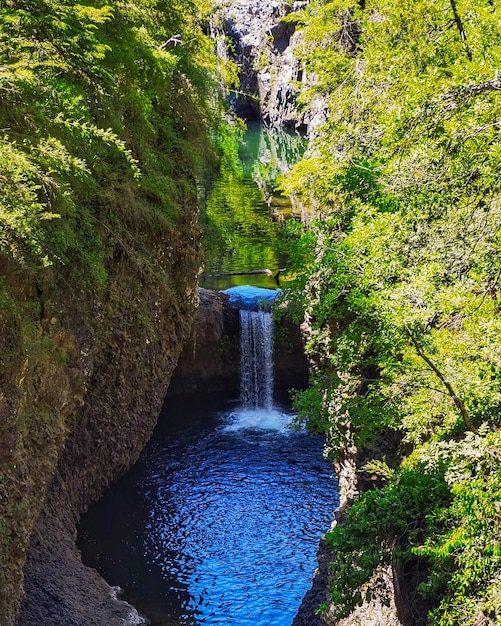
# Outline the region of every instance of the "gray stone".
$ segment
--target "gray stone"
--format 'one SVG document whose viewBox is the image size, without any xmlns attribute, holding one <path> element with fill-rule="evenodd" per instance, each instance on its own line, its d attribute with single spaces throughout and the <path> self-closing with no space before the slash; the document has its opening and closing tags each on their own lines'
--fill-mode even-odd
<svg viewBox="0 0 501 626">
<path fill-rule="evenodd" d="M 240 67 L 240 86 L 233 100 L 234 111 L 243 118 L 260 118 L 268 126 L 294 129 L 311 133 L 321 120 L 320 113 L 325 111 L 325 105 L 319 106 L 317 101 L 312 111 L 299 109 L 297 101 L 302 86 L 310 84 L 315 78 L 306 74 L 296 53 L 302 39 L 302 34 L 297 32 L 293 22 L 282 21 L 284 17 L 293 12 L 303 9 L 308 2 L 274 2 L 258 0 L 235 0 L 220 7 L 220 17 L 223 32 L 231 41 L 234 52 L 226 52 Z"/>
</svg>

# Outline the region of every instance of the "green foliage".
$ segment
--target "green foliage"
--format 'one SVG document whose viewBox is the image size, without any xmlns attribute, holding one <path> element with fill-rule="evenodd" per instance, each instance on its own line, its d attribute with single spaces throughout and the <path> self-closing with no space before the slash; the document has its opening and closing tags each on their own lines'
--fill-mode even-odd
<svg viewBox="0 0 501 626">
<path fill-rule="evenodd" d="M 430 577 L 419 586 L 419 592 L 426 597 L 441 597 L 440 603 L 429 616 L 437 626 L 451 626 L 458 623 L 475 624 L 479 615 L 495 623 L 501 612 L 500 582 L 501 551 L 499 542 L 501 534 L 501 474 L 500 470 L 501 448 L 501 436 L 499 431 L 491 432 L 484 427 L 478 434 L 468 433 L 462 441 L 448 441 L 438 442 L 421 447 L 407 462 L 413 468 L 422 464 L 435 471 L 440 468 L 451 491 L 452 501 L 450 507 L 443 509 L 438 517 L 435 509 L 430 515 L 440 520 L 440 526 L 435 533 L 428 535 L 422 543 L 413 547 L 412 553 L 427 559 L 430 564 Z"/>
<path fill-rule="evenodd" d="M 1 167 L 0 244 L 3 251 L 32 266 L 55 264 L 101 285 L 106 279 L 106 263 L 110 240 L 127 240 L 126 223 L 140 220 L 168 232 L 180 217 L 180 208 L 186 194 L 194 199 L 197 191 L 192 177 L 200 176 L 211 159 L 209 144 L 202 145 L 207 127 L 219 124 L 216 91 L 219 69 L 209 40 L 202 32 L 201 24 L 210 7 L 205 3 L 138 0 L 131 3 L 107 4 L 98 0 L 85 4 L 71 2 L 7 0 L 0 9 L 0 163 Z M 178 33 L 182 42 L 175 46 L 162 45 Z M 109 221 L 110 213 L 120 220 Z"/>
<path fill-rule="evenodd" d="M 449 491 L 440 474 L 432 472 L 405 469 L 396 472 L 388 486 L 367 492 L 354 503 L 344 523 L 337 526 L 325 536 L 328 542 L 342 558 L 337 559 L 330 565 L 331 581 L 331 594 L 337 618 L 344 617 L 356 606 L 367 600 L 382 586 L 377 576 L 378 567 L 398 564 L 402 568 L 413 560 L 413 547 L 425 533 L 429 533 L 436 524 L 436 517 L 426 516 L 425 512 L 436 506 L 438 501 L 444 507 L 450 499 Z"/>
<path fill-rule="evenodd" d="M 334 601 L 346 610 L 350 607 L 350 588 L 367 581 L 378 563 L 393 562 L 399 571 L 419 564 L 421 581 L 417 588 L 430 615 L 418 615 L 419 623 L 437 625 L 497 623 L 501 620 L 499 538 L 500 370 L 501 327 L 499 323 L 501 202 L 499 117 L 501 113 L 497 70 L 501 55 L 500 8 L 489 1 L 422 0 L 405 6 L 395 0 L 372 1 L 332 0 L 311 2 L 301 17 L 305 26 L 304 63 L 319 79 L 304 99 L 317 92 L 328 102 L 328 118 L 311 144 L 308 155 L 282 184 L 286 191 L 308 197 L 320 215 L 307 226 L 295 225 L 291 257 L 297 276 L 296 286 L 310 330 L 309 353 L 316 365 L 311 389 L 297 401 L 301 419 L 328 432 L 328 446 L 335 455 L 348 444 L 365 445 L 389 429 L 401 432 L 411 456 L 382 489 L 367 493 L 348 515 L 346 524 L 330 536 L 342 564 L 335 564 Z M 434 498 L 405 492 L 431 484 L 435 484 Z"/>
<path fill-rule="evenodd" d="M 346 616 L 356 605 L 378 592 L 378 567 L 392 565 L 396 571 L 404 571 L 418 580 L 416 592 L 429 611 L 428 617 L 415 615 L 416 623 L 450 626 L 463 622 L 473 626 L 482 615 L 488 623 L 496 623 L 501 608 L 499 592 L 501 555 L 500 542 L 501 474 L 499 468 L 501 441 L 499 432 L 484 431 L 477 435 L 470 433 L 461 442 L 444 441 L 422 446 L 396 471 L 383 471 L 389 483 L 385 487 L 367 492 L 356 501 L 346 517 L 346 521 L 328 534 L 327 538 L 339 557 L 331 566 L 332 580 L 332 597 L 338 617 Z"/>
</svg>

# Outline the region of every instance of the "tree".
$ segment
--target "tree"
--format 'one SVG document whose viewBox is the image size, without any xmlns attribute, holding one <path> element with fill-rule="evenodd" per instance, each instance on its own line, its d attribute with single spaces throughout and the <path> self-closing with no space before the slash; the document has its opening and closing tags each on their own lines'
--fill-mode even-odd
<svg viewBox="0 0 501 626">
<path fill-rule="evenodd" d="M 499 577 L 498 557 L 486 557 L 484 546 L 497 522 L 492 506 L 481 524 L 478 552 L 465 538 L 443 559 L 429 547 L 461 532 L 465 508 L 482 483 L 489 502 L 496 497 L 501 477 L 475 474 L 474 485 L 454 481 L 454 471 L 465 462 L 466 448 L 462 443 L 478 433 L 479 464 L 486 463 L 488 454 L 499 454 L 498 444 L 486 444 L 486 432 L 500 428 L 500 366 L 499 281 L 501 277 L 500 238 L 500 145 L 498 129 L 501 103 L 497 73 L 500 57 L 499 9 L 486 0 L 472 2 L 423 0 L 405 6 L 393 0 L 358 2 L 338 0 L 312 3 L 304 15 L 305 67 L 319 79 L 313 89 L 328 99 L 329 113 L 306 158 L 282 184 L 289 191 L 309 196 L 319 215 L 298 237 L 300 244 L 316 233 L 307 267 L 298 268 L 311 335 L 308 348 L 317 365 L 309 392 L 299 403 L 303 418 L 327 429 L 330 451 L 337 453 L 346 445 L 346 431 L 357 446 L 367 445 L 376 434 L 397 429 L 413 452 L 403 466 L 418 477 L 423 468 L 410 459 L 425 456 L 430 465 L 442 462 L 437 443 L 449 446 L 448 474 L 433 474 L 443 487 L 441 499 L 423 505 L 422 515 L 433 524 L 419 524 L 420 536 L 406 533 L 404 552 L 390 552 L 403 569 L 421 558 L 429 577 L 415 592 L 426 595 L 430 616 L 420 615 L 420 623 L 447 624 L 474 623 L 480 614 L 495 621 L 501 614 L 498 593 L 488 602 L 488 591 Z M 362 497 L 395 508 L 405 495 L 398 489 L 399 471 L 379 495 Z M 393 524 L 381 522 L 377 541 L 390 547 L 399 545 Z M 363 542 L 346 550 L 363 559 L 373 548 Z M 489 565 L 476 576 L 467 574 L 479 559 L 489 558 Z M 343 550 L 342 530 L 332 535 L 336 550 Z M 347 519 L 364 523 L 366 513 L 358 509 Z M 347 570 L 338 578 L 338 590 L 347 583 Z"/>
</svg>

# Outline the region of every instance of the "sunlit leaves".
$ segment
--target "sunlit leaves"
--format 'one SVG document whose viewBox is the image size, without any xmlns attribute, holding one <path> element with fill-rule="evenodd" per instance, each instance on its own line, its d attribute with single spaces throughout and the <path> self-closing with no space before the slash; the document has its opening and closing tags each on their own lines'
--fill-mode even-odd
<svg viewBox="0 0 501 626">
<path fill-rule="evenodd" d="M 0 144 L 0 208 L 0 245 L 4 248 L 11 248 L 15 255 L 22 259 L 28 251 L 37 253 L 45 257 L 42 245 L 43 238 L 41 221 L 60 217 L 51 211 L 47 204 L 40 201 L 40 193 L 45 185 L 50 184 L 44 172 L 33 163 L 16 145 L 4 140 Z"/>
<path fill-rule="evenodd" d="M 150 211 L 169 222 L 175 214 L 176 196 L 181 193 L 179 166 L 189 162 L 194 171 L 198 166 L 197 145 L 190 145 L 190 137 L 201 137 L 211 117 L 215 121 L 219 113 L 216 92 L 216 62 L 209 41 L 199 25 L 199 7 L 189 0 L 177 2 L 155 0 L 109 3 L 102 1 L 86 3 L 44 1 L 7 0 L 0 8 L 0 128 L 3 135 L 0 157 L 3 161 L 2 250 L 16 255 L 19 259 L 63 263 L 74 269 L 91 258 L 93 267 L 103 263 L 105 252 L 94 227 L 96 217 L 108 232 L 105 204 L 109 196 L 114 204 L 123 202 L 113 196 L 123 186 L 142 217 Z M 180 45 L 161 50 L 164 41 L 179 33 Z M 105 270 L 97 268 L 100 277 Z"/>
<path fill-rule="evenodd" d="M 417 593 L 425 596 L 431 612 L 417 623 L 445 626 L 500 622 L 500 564 L 496 544 L 499 533 L 499 457 L 501 338 L 499 321 L 501 265 L 500 246 L 501 218 L 500 140 L 501 98 L 498 74 L 501 51 L 500 8 L 488 0 L 422 0 L 405 5 L 394 0 L 368 0 L 363 4 L 336 1 L 311 3 L 305 18 L 306 66 L 319 77 L 318 86 L 330 106 L 327 121 L 312 144 L 311 155 L 284 183 L 291 190 L 314 197 L 323 219 L 315 224 L 316 237 L 306 275 L 299 281 L 305 295 L 306 320 L 311 327 L 310 356 L 316 365 L 311 402 L 299 406 L 304 413 L 312 412 L 314 425 L 325 424 L 330 451 L 344 450 L 347 432 L 356 444 L 365 445 L 375 433 L 397 428 L 421 461 L 408 466 L 410 480 L 424 479 L 423 463 L 445 490 L 436 502 L 428 501 L 409 524 L 418 524 L 421 536 L 396 531 L 392 516 L 379 515 L 377 534 L 365 540 L 374 517 L 367 503 L 374 497 L 380 512 L 406 502 L 407 495 L 397 488 L 399 478 L 391 477 L 387 491 L 371 496 L 349 517 L 348 528 L 363 527 L 357 546 L 339 531 L 333 534 L 335 549 L 348 552 L 347 567 L 335 566 L 334 600 L 349 603 L 354 577 L 366 582 L 381 558 L 395 558 L 401 567 L 423 567 Z M 373 545 L 393 541 L 395 550 L 382 555 Z M 347 45 L 346 36 L 351 35 L 354 46 Z"/>
</svg>

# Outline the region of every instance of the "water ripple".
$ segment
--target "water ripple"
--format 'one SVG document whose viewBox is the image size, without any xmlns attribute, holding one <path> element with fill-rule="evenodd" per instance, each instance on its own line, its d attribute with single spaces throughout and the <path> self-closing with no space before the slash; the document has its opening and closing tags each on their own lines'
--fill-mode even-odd
<svg viewBox="0 0 501 626">
<path fill-rule="evenodd" d="M 161 427 L 131 474 L 119 483 L 98 506 L 89 512 L 81 528 L 80 543 L 85 562 L 101 571 L 110 583 L 122 585 L 129 599 L 151 616 L 153 624 L 172 624 L 201 625 L 290 626 L 316 566 L 315 556 L 320 536 L 328 529 L 337 500 L 336 485 L 329 465 L 322 457 L 322 440 L 289 428 L 291 416 L 277 409 L 264 414 L 254 411 L 212 412 L 209 425 L 183 409 L 184 430 Z M 179 424 L 180 415 L 172 417 L 174 424 Z"/>
</svg>

